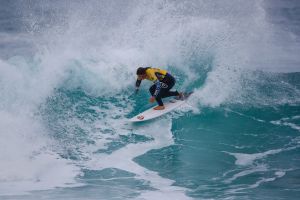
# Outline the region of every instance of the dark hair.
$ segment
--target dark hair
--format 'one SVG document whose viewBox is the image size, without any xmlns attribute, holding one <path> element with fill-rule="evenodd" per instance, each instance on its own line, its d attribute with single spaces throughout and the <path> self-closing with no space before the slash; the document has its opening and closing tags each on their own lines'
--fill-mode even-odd
<svg viewBox="0 0 300 200">
<path fill-rule="evenodd" d="M 137 70 L 136 74 L 138 75 L 142 75 L 146 74 L 146 70 L 151 67 L 145 67 L 147 68 L 141 67 L 140 66 Z"/>
</svg>

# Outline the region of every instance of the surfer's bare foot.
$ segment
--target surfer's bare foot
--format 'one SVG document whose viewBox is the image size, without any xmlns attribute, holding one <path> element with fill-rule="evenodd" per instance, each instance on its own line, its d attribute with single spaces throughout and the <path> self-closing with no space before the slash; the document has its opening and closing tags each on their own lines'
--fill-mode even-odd
<svg viewBox="0 0 300 200">
<path fill-rule="evenodd" d="M 155 110 L 162 110 L 166 108 L 163 106 L 158 106 L 153 109 Z"/>
</svg>

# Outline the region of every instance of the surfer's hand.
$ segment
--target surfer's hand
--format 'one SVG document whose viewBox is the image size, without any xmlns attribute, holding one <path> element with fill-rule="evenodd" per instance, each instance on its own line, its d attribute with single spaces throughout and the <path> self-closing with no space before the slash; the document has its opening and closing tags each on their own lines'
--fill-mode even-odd
<svg viewBox="0 0 300 200">
<path fill-rule="evenodd" d="M 155 97 L 153 95 L 149 100 L 150 103 L 153 103 L 155 101 Z"/>
</svg>

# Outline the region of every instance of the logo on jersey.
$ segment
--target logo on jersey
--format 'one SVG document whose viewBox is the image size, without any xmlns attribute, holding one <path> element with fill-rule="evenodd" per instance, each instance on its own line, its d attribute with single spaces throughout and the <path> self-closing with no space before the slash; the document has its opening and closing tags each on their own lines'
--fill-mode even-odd
<svg viewBox="0 0 300 200">
<path fill-rule="evenodd" d="M 164 88 L 168 88 L 168 85 L 162 82 L 161 83 L 161 87 Z"/>
</svg>

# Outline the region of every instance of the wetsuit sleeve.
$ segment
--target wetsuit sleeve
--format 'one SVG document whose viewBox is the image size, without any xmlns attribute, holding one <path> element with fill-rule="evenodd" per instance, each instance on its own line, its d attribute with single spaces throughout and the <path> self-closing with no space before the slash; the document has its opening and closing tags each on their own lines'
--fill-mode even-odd
<svg viewBox="0 0 300 200">
<path fill-rule="evenodd" d="M 135 86 L 138 88 L 140 85 L 142 80 L 138 80 L 137 78 Z"/>
<path fill-rule="evenodd" d="M 161 88 L 161 84 L 159 80 L 157 79 L 154 83 L 156 86 L 156 88 L 153 96 L 156 97 L 157 97 L 157 96 L 159 93 Z"/>
</svg>

